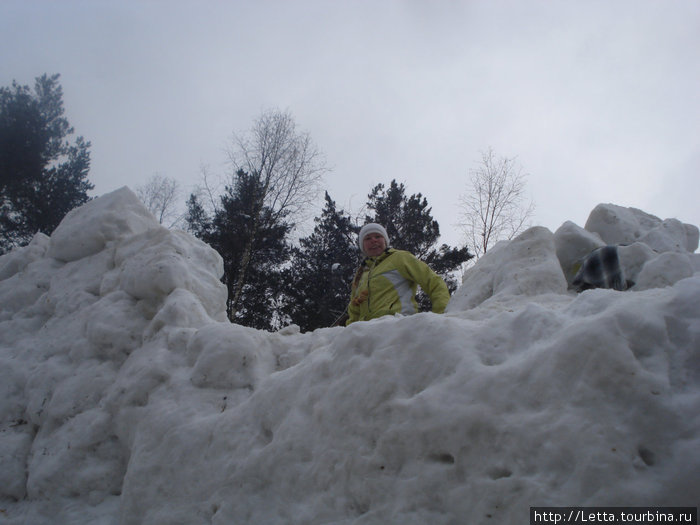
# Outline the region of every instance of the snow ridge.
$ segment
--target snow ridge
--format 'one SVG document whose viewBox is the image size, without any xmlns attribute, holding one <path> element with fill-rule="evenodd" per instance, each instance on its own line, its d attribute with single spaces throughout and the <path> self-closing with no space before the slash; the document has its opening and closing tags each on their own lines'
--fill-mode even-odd
<svg viewBox="0 0 700 525">
<path fill-rule="evenodd" d="M 226 321 L 222 260 L 215 251 L 186 233 L 162 229 L 129 189 L 123 188 L 72 211 L 50 238 L 38 233 L 30 245 L 0 257 L 0 515 L 4 523 L 193 524 L 384 524 L 523 523 L 534 505 L 697 505 L 700 483 L 700 271 L 697 228 L 672 219 L 661 220 L 639 210 L 600 204 L 583 229 L 567 222 L 556 232 L 534 227 L 510 242 L 497 245 L 467 272 L 445 315 L 417 314 L 301 333 L 293 325 L 273 334 L 230 324 Z M 569 290 L 574 263 L 597 246 L 620 243 L 621 265 L 636 284 L 630 291 L 589 290 L 578 295 Z"/>
</svg>

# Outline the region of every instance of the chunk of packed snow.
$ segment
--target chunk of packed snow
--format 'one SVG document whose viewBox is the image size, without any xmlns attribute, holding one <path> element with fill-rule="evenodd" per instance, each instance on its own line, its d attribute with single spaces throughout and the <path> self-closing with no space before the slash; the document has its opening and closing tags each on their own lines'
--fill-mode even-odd
<svg viewBox="0 0 700 525">
<path fill-rule="evenodd" d="M 555 232 L 555 242 L 560 263 L 570 287 L 577 269 L 585 257 L 596 248 L 607 244 L 616 246 L 622 273 L 635 290 L 639 290 L 671 285 L 683 278 L 692 275 L 696 270 L 697 254 L 691 254 L 697 249 L 699 231 L 696 226 L 683 223 L 676 219 L 662 219 L 634 208 L 625 208 L 609 204 L 600 204 L 591 212 L 584 229 L 568 221 Z M 677 253 L 677 257 L 668 254 Z"/>
<path fill-rule="evenodd" d="M 644 242 L 657 252 L 674 251 L 682 251 L 693 252 L 697 249 L 700 232 L 697 226 L 682 223 L 676 219 L 667 219 L 663 221 L 657 217 L 634 208 L 625 208 L 610 204 L 600 204 L 591 213 L 585 225 L 585 230 L 598 233 L 606 244 L 629 244 L 637 241 Z"/>
<path fill-rule="evenodd" d="M 570 286 L 577 272 L 581 260 L 595 249 L 604 246 L 605 244 L 597 233 L 589 232 L 570 221 L 566 221 L 562 226 L 555 231 L 554 236 L 557 257 L 568 284 Z"/>
<path fill-rule="evenodd" d="M 678 228 L 658 228 L 664 222 L 640 211 L 607 206 L 594 234 L 569 222 L 555 233 L 537 227 L 488 251 L 470 271 L 443 316 L 430 313 L 392 317 L 301 334 L 294 325 L 272 334 L 227 323 L 221 259 L 212 249 L 187 234 L 165 230 L 147 215 L 131 191 L 119 190 L 69 214 L 50 240 L 38 235 L 33 245 L 0 257 L 0 505 L 4 524 L 250 524 L 524 523 L 532 505 L 697 506 L 700 483 L 700 280 L 696 255 L 676 243 Z M 578 295 L 568 289 L 565 268 L 599 242 L 618 244 L 621 261 L 638 277 L 637 291 L 589 290 Z"/>
<path fill-rule="evenodd" d="M 644 265 L 640 272 L 636 283 L 635 290 L 643 290 L 673 285 L 677 282 L 693 275 L 694 271 L 691 257 L 689 255 L 675 252 L 668 252 L 660 255 Z"/>
<path fill-rule="evenodd" d="M 636 242 L 628 245 L 623 245 L 618 247 L 618 253 L 621 265 L 626 279 L 632 283 L 637 283 L 640 271 L 645 266 L 647 262 L 655 258 L 659 255 L 646 244 L 640 242 Z"/>
<path fill-rule="evenodd" d="M 47 249 L 50 240 L 48 236 L 38 231 L 28 245 L 23 247 L 18 248 L 0 258 L 0 280 L 6 279 L 23 270 L 29 263 L 34 261 L 43 257 Z"/>
<path fill-rule="evenodd" d="M 70 211 L 52 234 L 49 246 L 49 256 L 62 261 L 74 261 L 99 252 L 110 242 L 131 234 L 140 233 L 154 227 L 158 222 L 128 187 L 124 187 L 111 193 L 93 200 L 80 207 Z"/>
<path fill-rule="evenodd" d="M 467 270 L 463 278 L 463 284 L 450 301 L 448 311 L 466 310 L 477 306 L 489 300 L 494 301 L 522 296 L 533 296 L 550 293 L 559 294 L 566 292 L 567 284 L 555 251 L 554 237 L 550 231 L 542 227 L 532 227 L 511 242 L 504 242 L 497 245 L 485 254 L 477 265 Z"/>
</svg>

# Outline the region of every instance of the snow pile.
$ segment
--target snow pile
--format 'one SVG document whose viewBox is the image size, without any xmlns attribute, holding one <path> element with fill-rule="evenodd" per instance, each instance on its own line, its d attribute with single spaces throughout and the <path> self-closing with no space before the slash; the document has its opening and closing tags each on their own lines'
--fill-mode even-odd
<svg viewBox="0 0 700 525">
<path fill-rule="evenodd" d="M 538 227 L 492 249 L 467 273 L 446 314 L 388 318 L 302 334 L 293 326 L 272 334 L 227 323 L 221 257 L 190 235 L 161 228 L 126 188 L 95 200 L 69 214 L 51 238 L 39 234 L 30 245 L 0 258 L 0 516 L 3 523 L 163 524 L 297 523 L 372 524 L 524 523 L 532 505 L 697 505 L 700 488 L 700 277 L 697 250 L 697 228 L 608 204 L 595 209 L 584 229 L 568 222 L 555 233 Z M 636 284 L 630 291 L 590 290 L 578 295 L 569 290 L 571 264 L 594 247 L 623 242 L 620 259 Z"/>
</svg>

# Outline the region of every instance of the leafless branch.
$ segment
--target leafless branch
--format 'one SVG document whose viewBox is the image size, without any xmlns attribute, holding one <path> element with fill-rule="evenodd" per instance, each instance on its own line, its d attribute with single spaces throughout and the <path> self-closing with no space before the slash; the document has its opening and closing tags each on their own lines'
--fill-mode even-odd
<svg viewBox="0 0 700 525">
<path fill-rule="evenodd" d="M 253 248 L 261 221 L 264 208 L 272 212 L 273 217 L 284 216 L 292 221 L 303 219 L 304 213 L 312 209 L 318 193 L 320 180 L 326 171 L 324 160 L 307 133 L 297 132 L 294 120 L 290 113 L 271 110 L 263 113 L 246 135 L 234 135 L 232 146 L 228 154 L 235 173 L 241 170 L 252 176 L 260 177 L 261 191 L 253 205 L 252 224 L 250 234 L 245 246 L 231 300 L 231 316 L 235 315 L 245 282 Z"/>
<path fill-rule="evenodd" d="M 515 163 L 515 158 L 497 157 L 490 147 L 486 152 L 482 152 L 481 163 L 470 171 L 470 192 L 461 198 L 463 221 L 462 225 L 468 237 L 469 246 L 477 258 L 481 256 L 499 240 L 511 239 L 526 228 L 534 212 L 534 202 L 526 203 L 524 195 L 527 175 L 523 173 L 522 168 Z"/>
<path fill-rule="evenodd" d="M 258 174 L 263 184 L 263 193 L 260 197 L 259 207 L 266 206 L 277 215 L 284 213 L 292 217 L 299 217 L 315 202 L 322 177 L 327 170 L 323 157 L 311 140 L 308 133 L 298 132 L 293 118 L 289 112 L 271 110 L 263 113 L 248 133 L 243 135 L 235 134 L 228 155 L 235 172 L 242 170 L 250 174 Z"/>
<path fill-rule="evenodd" d="M 181 192 L 179 184 L 174 178 L 166 177 L 156 173 L 143 185 L 136 188 L 136 194 L 150 212 L 155 216 L 159 223 L 169 228 L 173 227 L 180 221 L 182 214 L 178 212 L 177 207 Z"/>
</svg>

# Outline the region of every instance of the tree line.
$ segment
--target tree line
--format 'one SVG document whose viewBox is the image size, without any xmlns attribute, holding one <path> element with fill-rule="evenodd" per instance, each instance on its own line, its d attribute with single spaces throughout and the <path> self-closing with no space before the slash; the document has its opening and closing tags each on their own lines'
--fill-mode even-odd
<svg viewBox="0 0 700 525">
<path fill-rule="evenodd" d="M 445 279 L 451 292 L 457 288 L 457 280 L 452 273 L 471 257 L 466 247 L 458 248 L 436 244 L 440 235 L 438 222 L 433 219 L 426 198 L 419 194 L 407 196 L 404 185 L 392 180 L 388 186 L 379 183 L 371 190 L 366 207 L 368 213 L 361 222 L 340 208 L 326 191 L 323 211 L 314 220 L 314 231 L 294 244 L 288 238 L 294 226 L 289 214 L 275 215 L 271 208 L 264 206 L 256 211 L 251 204 L 263 188 L 260 176 L 239 170 L 234 181 L 220 197 L 220 204 L 213 213 L 207 213 L 196 195 L 190 195 L 186 220 L 189 230 L 218 251 L 224 259 L 224 282 L 228 289 L 227 312 L 231 321 L 256 328 L 272 330 L 289 323 L 297 324 L 303 331 L 335 325 L 342 321 L 349 299 L 350 283 L 362 259 L 357 244 L 357 233 L 364 222 L 379 222 L 387 228 L 394 248 L 409 250 L 424 260 Z M 422 307 L 429 310 L 429 302 L 423 296 Z M 247 270 L 243 278 L 243 266 Z"/>
<path fill-rule="evenodd" d="M 263 112 L 247 133 L 235 136 L 228 154 L 233 174 L 220 194 L 205 184 L 205 191 L 193 192 L 186 201 L 186 212 L 179 222 L 171 214 L 179 193 L 175 180 L 157 176 L 136 191 L 161 223 L 178 224 L 217 250 L 224 259 L 224 275 L 222 279 L 228 290 L 227 311 L 230 321 L 269 331 L 293 322 L 305 331 L 341 323 L 349 297 L 349 285 L 361 260 L 356 242 L 358 229 L 367 221 L 384 224 L 395 248 L 408 250 L 429 264 L 446 281 L 451 292 L 457 287 L 455 271 L 473 256 L 467 247 L 439 245 L 440 228 L 425 197 L 420 193 L 407 195 L 405 185 L 395 180 L 370 188 L 362 216 L 354 216 L 339 207 L 326 191 L 322 213 L 314 219 L 314 232 L 295 241 L 292 237 L 307 210 L 316 202 L 325 168 L 323 157 L 307 133 L 299 132 L 290 113 L 273 110 Z M 10 88 L 0 88 L 0 254 L 29 242 L 37 230 L 50 235 L 67 212 L 90 199 L 86 193 L 94 187 L 87 179 L 90 164 L 89 143 L 80 136 L 70 142 L 74 130 L 65 118 L 59 75 L 37 77 L 33 91 L 14 82 Z M 480 254 L 497 239 L 513 234 L 503 233 L 503 224 L 523 226 L 530 210 L 514 220 L 523 185 L 523 175 L 512 171 L 512 159 L 496 159 L 491 151 L 472 175 L 473 191 L 491 193 L 484 198 L 465 200 L 465 209 L 471 204 L 472 238 L 479 242 L 471 249 Z M 429 309 L 427 298 L 419 296 L 423 309 Z M 510 201 L 504 204 L 498 195 L 507 195 Z"/>
</svg>

